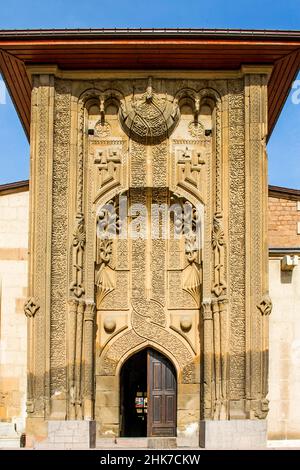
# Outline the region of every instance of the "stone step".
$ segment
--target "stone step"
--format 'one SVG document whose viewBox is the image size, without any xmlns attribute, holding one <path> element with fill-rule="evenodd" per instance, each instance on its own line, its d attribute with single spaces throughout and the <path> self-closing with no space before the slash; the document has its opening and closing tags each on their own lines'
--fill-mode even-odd
<svg viewBox="0 0 300 470">
<path fill-rule="evenodd" d="M 117 438 L 103 438 L 97 439 L 96 448 L 101 449 L 173 449 L 177 448 L 177 441 L 175 437 L 171 438 L 166 437 L 144 438 L 133 438 L 119 437 Z"/>
<path fill-rule="evenodd" d="M 7 450 L 12 449 L 16 449 L 20 448 L 20 438 L 5 438 L 1 437 L 0 440 L 0 450 L 6 449 Z"/>
<path fill-rule="evenodd" d="M 17 433 L 14 422 L 12 423 L 0 422 L 0 449 L 20 448 L 20 437 L 19 433 Z"/>
<path fill-rule="evenodd" d="M 150 437 L 152 438 L 148 438 L 148 448 L 151 449 L 176 449 L 177 447 L 177 441 L 176 437 Z"/>
<path fill-rule="evenodd" d="M 18 436 L 14 423 L 0 422 L 0 438 L 14 437 Z"/>
<path fill-rule="evenodd" d="M 122 438 L 101 438 L 97 439 L 96 444 L 96 448 L 104 448 L 102 449 L 109 448 L 111 449 L 116 448 L 144 448 L 146 449 L 148 445 L 148 441 L 147 438 L 125 438 L 120 437 Z"/>
<path fill-rule="evenodd" d="M 122 437 L 116 439 L 118 447 L 119 446 L 125 447 L 128 448 L 147 448 L 148 446 L 148 438 L 130 438 Z"/>
</svg>

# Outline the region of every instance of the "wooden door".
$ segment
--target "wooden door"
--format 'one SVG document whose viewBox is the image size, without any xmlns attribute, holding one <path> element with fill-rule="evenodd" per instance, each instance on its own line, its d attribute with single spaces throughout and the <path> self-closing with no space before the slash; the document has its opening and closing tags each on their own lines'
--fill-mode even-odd
<svg viewBox="0 0 300 470">
<path fill-rule="evenodd" d="M 148 406 L 147 429 L 147 433 L 149 437 L 153 437 L 166 436 L 171 437 L 176 436 L 176 397 L 177 391 L 176 371 L 170 361 L 162 355 L 156 351 L 148 349 L 148 363 L 147 367 L 148 375 Z"/>
</svg>

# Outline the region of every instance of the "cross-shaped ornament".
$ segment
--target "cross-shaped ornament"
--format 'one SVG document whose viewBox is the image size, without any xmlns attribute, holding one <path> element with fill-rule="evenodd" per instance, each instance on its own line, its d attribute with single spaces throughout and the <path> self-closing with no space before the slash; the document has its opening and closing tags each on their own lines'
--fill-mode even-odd
<svg viewBox="0 0 300 470">
<path fill-rule="evenodd" d="M 197 185 L 197 179 L 194 178 L 193 172 L 200 173 L 202 165 L 205 165 L 205 160 L 201 156 L 201 152 L 196 152 L 192 149 L 187 148 L 186 146 L 185 150 L 178 150 L 179 155 L 177 160 L 180 170 L 181 177 L 185 180 L 193 184 L 193 185 Z"/>
<path fill-rule="evenodd" d="M 101 175 L 101 184 L 105 184 L 116 178 L 115 177 L 115 172 L 118 166 L 121 162 L 121 158 L 119 149 L 114 149 L 110 148 L 108 149 L 98 150 L 95 157 L 94 162 L 98 167 L 98 169 Z"/>
</svg>

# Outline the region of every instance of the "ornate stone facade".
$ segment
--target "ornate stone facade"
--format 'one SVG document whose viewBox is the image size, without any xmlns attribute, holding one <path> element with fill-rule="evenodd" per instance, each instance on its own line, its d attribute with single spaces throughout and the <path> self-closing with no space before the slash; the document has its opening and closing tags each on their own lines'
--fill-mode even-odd
<svg viewBox="0 0 300 470">
<path fill-rule="evenodd" d="M 264 239 L 267 189 L 266 153 L 264 145 L 266 130 L 266 72 L 249 69 L 235 78 L 204 79 L 186 78 L 184 73 L 164 80 L 158 73 L 138 78 L 105 78 L 64 80 L 48 74 L 35 75 L 32 96 L 32 190 L 31 199 L 30 300 L 26 308 L 29 325 L 28 430 L 33 435 L 43 434 L 42 427 L 47 420 L 96 420 L 98 437 L 119 435 L 119 374 L 122 365 L 132 353 L 150 346 L 166 355 L 176 367 L 178 385 L 177 432 L 179 437 L 186 437 L 192 428 L 196 442 L 200 420 L 259 419 L 267 415 L 267 328 L 269 304 L 266 299 L 267 285 L 267 247 Z M 184 402 L 191 399 L 193 406 L 188 411 Z"/>
</svg>

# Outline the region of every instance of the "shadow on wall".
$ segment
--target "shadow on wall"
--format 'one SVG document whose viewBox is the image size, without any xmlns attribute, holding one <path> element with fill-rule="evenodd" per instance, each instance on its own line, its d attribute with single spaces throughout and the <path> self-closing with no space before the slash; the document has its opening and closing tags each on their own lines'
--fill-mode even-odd
<svg viewBox="0 0 300 470">
<path fill-rule="evenodd" d="M 282 271 L 281 269 L 281 284 L 291 284 L 292 282 L 293 275 L 293 271 Z"/>
</svg>

